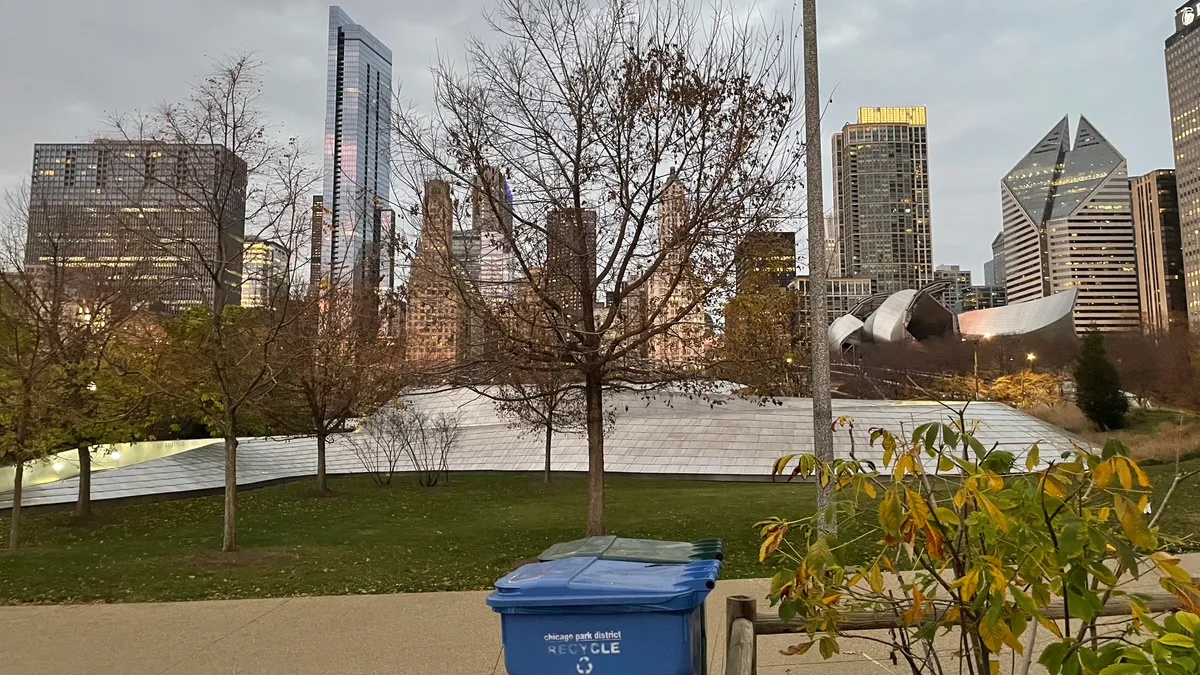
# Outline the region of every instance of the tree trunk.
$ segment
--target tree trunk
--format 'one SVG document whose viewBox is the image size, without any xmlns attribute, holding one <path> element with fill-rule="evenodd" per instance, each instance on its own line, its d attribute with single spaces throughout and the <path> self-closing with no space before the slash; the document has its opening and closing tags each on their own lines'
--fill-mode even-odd
<svg viewBox="0 0 1200 675">
<path fill-rule="evenodd" d="M 90 446 L 82 446 L 77 449 L 79 462 L 79 485 L 77 503 L 74 516 L 81 519 L 89 518 L 91 514 L 91 453 Z"/>
<path fill-rule="evenodd" d="M 821 150 L 822 146 L 821 123 L 822 103 L 819 80 L 816 0 L 803 0 L 803 30 L 806 148 L 809 259 L 810 263 L 809 297 L 814 445 L 814 455 L 825 463 L 834 461 L 830 369 L 830 348 L 828 344 L 827 259 L 824 224 Z M 818 486 L 819 528 L 824 532 L 837 535 L 837 524 L 834 515 L 829 509 L 832 502 L 833 482 L 823 487 Z"/>
<path fill-rule="evenodd" d="M 327 434 L 323 431 L 317 433 L 317 463 L 316 486 L 317 492 L 323 494 L 328 492 L 326 472 L 326 450 Z"/>
<path fill-rule="evenodd" d="M 551 482 L 551 462 L 552 452 L 553 424 L 546 424 L 545 451 L 545 458 L 544 481 L 548 486 Z"/>
<path fill-rule="evenodd" d="M 236 534 L 236 502 L 237 486 L 236 457 L 238 442 L 236 436 L 231 433 L 225 437 L 225 491 L 222 551 L 227 552 L 237 551 Z"/>
<path fill-rule="evenodd" d="M 12 552 L 18 550 L 20 545 L 19 528 L 19 521 L 23 488 L 23 482 L 24 464 L 20 462 L 14 466 L 14 488 L 12 494 L 12 505 L 10 513 L 10 535 L 9 548 Z"/>
<path fill-rule="evenodd" d="M 602 382 L 598 373 L 589 372 L 585 377 L 585 391 L 589 462 L 587 532 L 587 536 L 603 536 L 606 532 L 604 505 L 604 473 L 605 467 L 604 452 L 603 397 Z"/>
</svg>

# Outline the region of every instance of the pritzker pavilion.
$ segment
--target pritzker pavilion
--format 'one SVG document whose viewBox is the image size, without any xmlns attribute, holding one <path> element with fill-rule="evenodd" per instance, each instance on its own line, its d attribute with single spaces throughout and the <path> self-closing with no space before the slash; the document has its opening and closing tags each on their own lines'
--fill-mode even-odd
<svg viewBox="0 0 1200 675">
<path fill-rule="evenodd" d="M 809 399 L 781 399 L 763 401 L 725 396 L 693 397 L 677 394 L 613 393 L 608 397 L 617 420 L 605 440 L 608 472 L 724 480 L 769 480 L 773 461 L 784 454 L 812 451 L 812 411 Z M 223 446 L 219 439 L 121 445 L 97 454 L 92 481 L 93 499 L 100 500 L 157 495 L 184 495 L 223 487 Z M 494 403 L 476 392 L 460 390 L 412 397 L 406 399 L 431 413 L 446 412 L 460 415 L 460 435 L 448 458 L 449 471 L 501 472 L 540 471 L 544 463 L 543 439 L 538 435 L 523 435 L 496 413 Z M 882 426 L 900 433 L 931 421 L 949 421 L 949 410 L 936 402 L 834 401 L 834 415 L 854 418 L 854 430 L 840 429 L 834 434 L 837 455 L 881 461 L 881 450 L 869 446 L 869 429 Z M 989 448 L 994 444 L 1019 456 L 1037 442 L 1044 458 L 1072 449 L 1074 439 L 1056 428 L 999 403 L 970 403 L 966 418 L 979 421 L 978 438 Z M 245 438 L 239 444 L 238 485 L 253 486 L 316 474 L 315 438 Z M 65 453 L 26 469 L 24 505 L 67 504 L 76 498 L 78 483 L 74 453 Z M 564 472 L 587 471 L 586 438 L 562 433 L 554 438 L 553 470 Z M 349 474 L 365 471 L 344 436 L 332 438 L 328 448 L 328 473 Z M 11 505 L 12 468 L 0 469 L 0 509 Z M 405 472 L 413 467 L 403 458 L 398 469 Z"/>
</svg>

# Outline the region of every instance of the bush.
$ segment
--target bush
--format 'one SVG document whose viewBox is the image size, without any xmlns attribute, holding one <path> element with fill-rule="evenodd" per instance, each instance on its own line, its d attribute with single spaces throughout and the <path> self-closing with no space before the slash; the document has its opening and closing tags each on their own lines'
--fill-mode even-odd
<svg viewBox="0 0 1200 675">
<path fill-rule="evenodd" d="M 1101 431 L 1117 430 L 1125 427 L 1125 416 L 1129 409 L 1129 403 L 1122 390 L 1120 377 L 1114 365 L 1108 360 L 1101 335 L 1093 333 L 1085 337 L 1075 372 L 1077 391 L 1077 404 L 1087 418 Z"/>
</svg>

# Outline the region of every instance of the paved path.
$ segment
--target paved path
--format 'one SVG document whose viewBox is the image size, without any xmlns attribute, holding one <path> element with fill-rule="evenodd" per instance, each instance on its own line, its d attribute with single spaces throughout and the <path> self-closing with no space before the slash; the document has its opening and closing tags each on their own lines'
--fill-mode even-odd
<svg viewBox="0 0 1200 675">
<path fill-rule="evenodd" d="M 484 603 L 485 592 L 325 597 L 181 603 L 11 607 L 0 609 L 0 632 L 4 645 L 0 661 L 0 675 L 121 675 L 504 675 L 499 620 Z M 815 673 L 822 675 L 863 675 L 908 672 L 891 665 L 884 648 L 866 641 L 845 641 L 843 654 L 825 663 L 814 651 L 800 658 L 782 656 L 779 651 L 796 640 L 787 635 L 759 639 L 759 675 Z M 724 655 L 722 642 L 725 596 L 737 594 L 765 597 L 766 580 L 722 581 L 708 601 L 710 675 L 721 675 Z M 1193 573 L 1200 573 L 1200 555 L 1186 556 L 1185 565 Z"/>
</svg>

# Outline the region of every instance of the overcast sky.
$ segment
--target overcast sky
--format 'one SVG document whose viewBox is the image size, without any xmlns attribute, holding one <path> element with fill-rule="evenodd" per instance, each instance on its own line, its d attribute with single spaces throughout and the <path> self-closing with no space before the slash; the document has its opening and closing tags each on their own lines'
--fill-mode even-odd
<svg viewBox="0 0 1200 675">
<path fill-rule="evenodd" d="M 1179 0 L 820 0 L 823 90 L 837 90 L 824 122 L 827 177 L 829 135 L 855 117 L 858 106 L 928 105 L 935 263 L 969 266 L 980 278 L 991 240 L 1001 227 L 999 180 L 1064 114 L 1084 115 L 1127 157 L 1131 175 L 1172 165 L 1163 53 Z M 264 103 L 287 132 L 318 145 L 324 123 L 328 3 L 311 0 L 0 0 L 0 91 L 4 92 L 0 130 L 0 191 L 17 187 L 30 173 L 33 143 L 89 140 L 101 128 L 105 113 L 142 108 L 186 94 L 188 83 L 207 70 L 211 56 L 251 48 L 268 66 Z M 464 36 L 484 29 L 480 16 L 491 0 L 344 0 L 343 9 L 393 49 L 394 75 L 411 97 L 429 90 L 428 66 L 440 50 L 457 54 Z M 766 11 L 790 12 L 792 0 L 760 0 Z"/>
</svg>

